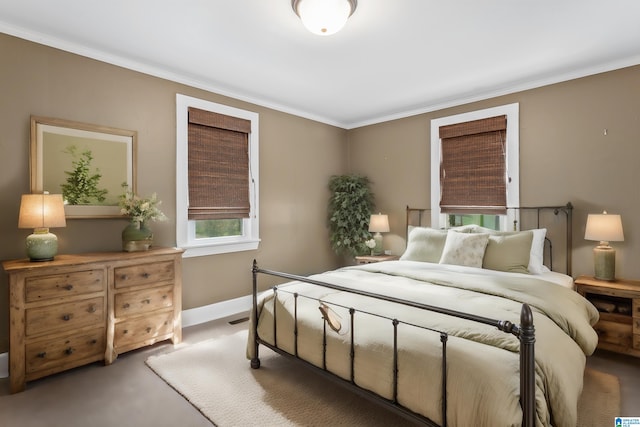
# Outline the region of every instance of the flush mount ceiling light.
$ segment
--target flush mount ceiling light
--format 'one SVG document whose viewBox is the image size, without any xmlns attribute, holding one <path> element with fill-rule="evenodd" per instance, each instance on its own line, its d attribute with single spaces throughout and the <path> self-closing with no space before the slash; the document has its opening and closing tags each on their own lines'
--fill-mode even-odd
<svg viewBox="0 0 640 427">
<path fill-rule="evenodd" d="M 292 7 L 294 11 L 300 18 L 307 29 L 313 33 L 319 35 L 330 35 L 336 33 L 346 24 L 347 20 L 354 12 L 357 6 L 357 0 L 292 0 Z"/>
</svg>

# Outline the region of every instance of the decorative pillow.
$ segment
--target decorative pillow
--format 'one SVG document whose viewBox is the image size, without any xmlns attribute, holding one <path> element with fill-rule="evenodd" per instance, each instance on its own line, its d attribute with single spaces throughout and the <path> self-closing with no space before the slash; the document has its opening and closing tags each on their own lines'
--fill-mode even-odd
<svg viewBox="0 0 640 427">
<path fill-rule="evenodd" d="M 530 248 L 529 265 L 528 263 L 527 270 L 532 274 L 542 274 L 546 269 L 543 263 L 544 255 L 544 248 L 545 238 L 547 230 L 544 228 L 540 229 L 525 230 L 533 233 L 532 242 Z M 488 233 L 491 235 L 512 235 L 522 232 L 514 231 L 511 232 L 507 231 L 499 231 L 477 226 L 474 232 Z"/>
<path fill-rule="evenodd" d="M 440 230 L 424 227 L 413 227 L 409 233 L 407 247 L 400 260 L 416 261 L 438 263 L 442 253 L 447 236 L 447 230 Z"/>
<path fill-rule="evenodd" d="M 521 273 L 529 273 L 528 267 L 530 258 L 533 236 L 533 232 L 529 231 L 524 231 L 507 234 L 489 235 L 489 240 L 485 252 L 483 262 L 483 268 L 487 269 L 510 272 Z"/>
<path fill-rule="evenodd" d="M 407 247 L 400 260 L 416 261 L 438 263 L 441 257 L 447 235 L 447 229 L 436 229 L 425 227 L 414 226 L 408 225 L 408 236 Z M 462 226 L 449 229 L 463 233 L 470 233 L 475 229 L 475 225 L 469 226 Z"/>
<path fill-rule="evenodd" d="M 489 234 L 483 233 L 461 233 L 453 230 L 449 230 L 447 236 L 440 261 L 441 264 L 448 264 L 468 266 L 481 268 L 485 251 L 489 238 Z"/>
<path fill-rule="evenodd" d="M 547 230 L 545 227 L 541 229 L 536 229 L 532 230 L 533 236 L 531 248 L 530 257 L 528 268 L 529 272 L 533 274 L 539 274 L 543 273 L 546 269 L 543 263 L 544 261 L 544 247 L 546 234 Z"/>
</svg>

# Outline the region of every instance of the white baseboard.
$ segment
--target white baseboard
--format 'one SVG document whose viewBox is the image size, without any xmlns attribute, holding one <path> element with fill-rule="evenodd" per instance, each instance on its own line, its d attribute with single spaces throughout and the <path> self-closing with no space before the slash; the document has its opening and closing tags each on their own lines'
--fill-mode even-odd
<svg viewBox="0 0 640 427">
<path fill-rule="evenodd" d="M 197 325 L 202 323 L 227 317 L 240 313 L 248 312 L 252 305 L 252 295 L 247 296 L 195 308 L 182 311 L 182 326 L 185 327 Z M 8 353 L 0 353 L 0 378 L 4 378 L 8 377 Z"/>
<path fill-rule="evenodd" d="M 182 326 L 185 327 L 192 326 L 230 316 L 240 313 L 247 312 L 252 308 L 252 298 L 251 294 L 246 296 L 237 298 L 234 299 L 182 311 Z"/>
<path fill-rule="evenodd" d="M 8 376 L 8 353 L 0 353 L 0 378 L 7 378 Z"/>
</svg>

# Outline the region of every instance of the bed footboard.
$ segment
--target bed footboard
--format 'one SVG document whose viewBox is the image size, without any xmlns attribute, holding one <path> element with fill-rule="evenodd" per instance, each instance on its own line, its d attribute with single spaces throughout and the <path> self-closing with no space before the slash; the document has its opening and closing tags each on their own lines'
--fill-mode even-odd
<svg viewBox="0 0 640 427">
<path fill-rule="evenodd" d="M 252 268 L 253 280 L 253 291 L 252 324 L 254 355 L 250 362 L 251 368 L 260 368 L 259 347 L 260 343 L 286 357 L 292 357 L 320 371 L 330 378 L 351 386 L 360 395 L 383 403 L 407 418 L 432 426 L 439 426 L 431 420 L 400 405 L 397 400 L 397 358 L 398 354 L 397 339 L 397 331 L 398 319 L 390 319 L 394 326 L 394 346 L 393 399 L 389 400 L 359 387 L 354 381 L 353 372 L 354 354 L 353 331 L 353 316 L 357 309 L 349 308 L 351 327 L 351 380 L 347 381 L 328 371 L 324 365 L 321 369 L 297 356 L 297 320 L 294 324 L 294 338 L 296 343 L 294 355 L 277 348 L 277 337 L 274 346 L 258 337 L 258 274 L 269 275 L 379 299 L 493 326 L 502 331 L 516 336 L 520 343 L 519 357 L 520 363 L 520 403 L 523 415 L 522 427 L 533 427 L 535 423 L 535 331 L 531 309 L 526 303 L 522 305 L 520 320 L 520 325 L 516 325 L 509 321 L 498 320 L 448 309 L 395 298 L 360 290 L 349 289 L 342 286 L 311 279 L 301 276 L 259 268 L 255 259 Z M 440 340 L 442 344 L 442 426 L 447 427 L 447 383 L 447 333 L 430 328 L 430 330 L 440 334 Z M 294 294 L 296 312 L 298 295 Z M 276 295 L 279 290 L 277 286 L 273 288 Z M 325 323 L 324 339 L 326 340 L 326 321 Z M 275 308 L 274 310 L 274 336 L 275 332 Z"/>
</svg>

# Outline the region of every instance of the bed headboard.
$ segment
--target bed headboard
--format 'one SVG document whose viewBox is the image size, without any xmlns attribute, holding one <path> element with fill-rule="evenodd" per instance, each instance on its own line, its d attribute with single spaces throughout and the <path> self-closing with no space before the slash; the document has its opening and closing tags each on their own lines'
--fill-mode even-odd
<svg viewBox="0 0 640 427">
<path fill-rule="evenodd" d="M 545 253 L 544 262 L 547 267 L 554 271 L 560 271 L 570 276 L 572 272 L 572 205 L 570 201 L 566 205 L 560 206 L 507 207 L 507 209 L 516 211 L 516 220 L 513 225 L 513 230 L 525 230 L 543 228 L 547 229 L 545 240 Z M 406 206 L 406 224 L 405 237 L 408 238 L 409 226 L 422 226 L 427 227 L 431 226 L 431 209 L 423 208 L 414 208 Z M 564 271 L 557 267 L 565 265 Z"/>
</svg>

